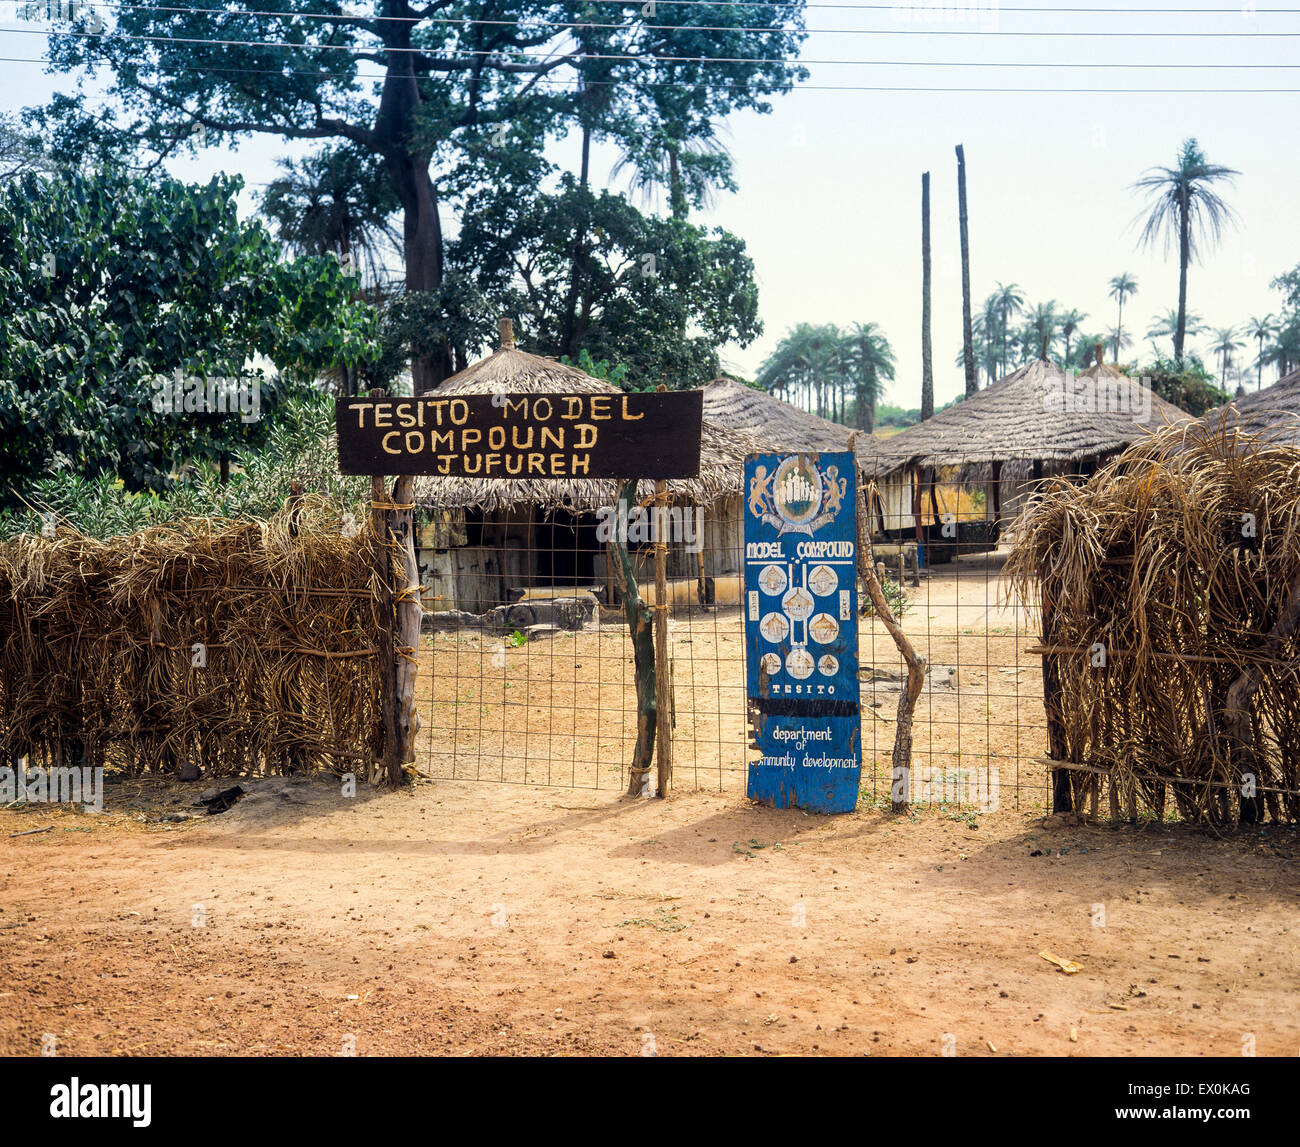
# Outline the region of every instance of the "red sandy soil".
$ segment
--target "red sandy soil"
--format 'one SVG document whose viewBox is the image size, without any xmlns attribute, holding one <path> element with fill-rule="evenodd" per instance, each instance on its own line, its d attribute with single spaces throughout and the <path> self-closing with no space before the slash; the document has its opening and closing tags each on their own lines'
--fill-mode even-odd
<svg viewBox="0 0 1300 1147">
<path fill-rule="evenodd" d="M 1300 841 L 1292 828 L 1255 829 L 1223 839 L 1189 827 L 1051 827 L 1014 808 L 976 818 L 929 811 L 901 819 L 870 808 L 836 819 L 751 806 L 739 794 L 689 792 L 662 802 L 586 792 L 447 780 L 345 799 L 333 781 L 265 780 L 226 814 L 173 824 L 158 818 L 190 804 L 201 785 L 111 785 L 105 813 L 93 817 L 39 807 L 0 815 L 0 925 L 6 974 L 0 987 L 0 1054 L 38 1054 L 48 1032 L 62 1055 L 432 1054 L 942 1054 L 946 1045 L 958 1055 L 1239 1055 L 1251 1036 L 1259 1055 L 1295 1056 L 1300 1048 L 1297 949 Z M 1039 955 L 1045 950 L 1083 966 L 1070 976 Z M 10 833 L 51 825 L 51 833 L 10 837 Z"/>
</svg>

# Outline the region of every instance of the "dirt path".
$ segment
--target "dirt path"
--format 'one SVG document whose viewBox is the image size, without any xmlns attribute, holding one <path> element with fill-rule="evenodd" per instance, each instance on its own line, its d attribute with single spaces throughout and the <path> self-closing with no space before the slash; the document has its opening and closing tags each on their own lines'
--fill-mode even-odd
<svg viewBox="0 0 1300 1147">
<path fill-rule="evenodd" d="M 665 802 L 621 800 L 612 794 L 445 781 L 394 794 L 345 799 L 327 783 L 268 781 L 223 816 L 173 824 L 155 819 L 195 798 L 194 786 L 115 786 L 100 818 L 32 810 L 0 816 L 0 928 L 7 972 L 0 990 L 0 1054 L 36 1054 L 48 1032 L 62 1054 L 342 1054 L 418 1053 L 573 1054 L 940 1054 L 948 1036 L 957 1055 L 1024 1054 L 1236 1056 L 1251 1036 L 1260 1055 L 1296 1056 L 1299 1046 L 1300 841 L 1293 829 L 1262 830 L 1224 842 L 1188 829 L 1047 828 L 1011 810 L 965 820 L 930 811 L 909 823 L 872 811 L 831 819 L 750 807 L 739 795 L 692 793 Z M 1044 949 L 1083 965 L 1068 977 L 1037 954 Z M 14 838 L 9 833 L 49 824 L 53 832 Z"/>
</svg>

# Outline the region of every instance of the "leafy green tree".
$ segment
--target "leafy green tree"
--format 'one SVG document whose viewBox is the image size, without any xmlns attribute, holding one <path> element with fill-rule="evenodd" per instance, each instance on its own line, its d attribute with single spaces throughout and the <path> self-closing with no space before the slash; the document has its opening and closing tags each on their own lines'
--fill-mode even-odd
<svg viewBox="0 0 1300 1147">
<path fill-rule="evenodd" d="M 1195 354 L 1189 354 L 1182 363 L 1159 355 L 1141 370 L 1140 377 L 1154 393 L 1194 416 L 1199 416 L 1227 401 L 1228 395 L 1214 385 L 1212 376 Z"/>
<path fill-rule="evenodd" d="M 521 341 L 539 353 L 575 357 L 585 348 L 595 360 L 608 359 L 626 367 L 628 386 L 640 389 L 663 383 L 673 389 L 702 385 L 719 373 L 718 348 L 733 341 L 745 346 L 761 333 L 753 265 L 741 240 L 720 228 L 708 229 L 681 220 L 644 215 L 623 196 L 606 191 L 595 197 L 566 173 L 556 193 L 503 187 L 478 197 L 462 218 L 460 235 L 449 247 L 449 259 L 482 298 L 491 300 L 500 312 L 519 316 Z M 591 235 L 573 331 L 566 331 L 575 219 L 586 219 Z"/>
<path fill-rule="evenodd" d="M 7 319 L 0 331 L 0 500 L 12 501 L 29 480 L 62 468 L 90 477 L 103 471 L 122 478 L 130 490 L 165 488 L 179 464 L 196 459 L 220 459 L 260 436 L 291 381 L 249 366 L 256 355 L 293 377 L 306 378 L 341 362 L 359 362 L 372 353 L 374 311 L 349 299 L 349 280 L 334 257 L 283 261 L 279 245 L 260 224 L 241 222 L 235 213 L 239 179 L 221 176 L 202 186 L 108 174 L 46 178 L 29 173 L 0 185 L 0 311 Z M 234 386 L 219 399 L 215 412 L 185 378 L 240 380 L 258 408 L 231 410 Z"/>
<path fill-rule="evenodd" d="M 1218 243 L 1224 225 L 1235 220 L 1235 213 L 1215 189 L 1216 182 L 1231 182 L 1239 172 L 1225 166 L 1208 163 L 1195 138 L 1187 138 L 1182 145 L 1174 167 L 1153 167 L 1133 185 L 1133 189 L 1147 194 L 1150 199 L 1139 243 L 1145 247 L 1162 238 L 1166 257 L 1173 240 L 1177 239 L 1180 267 L 1178 317 L 1173 336 L 1175 361 L 1182 361 L 1187 327 L 1187 281 L 1189 264 L 1198 257 L 1200 247 L 1207 242 Z"/>
<path fill-rule="evenodd" d="M 86 35 L 86 17 L 74 22 L 74 31 L 50 36 L 49 60 L 59 71 L 100 68 L 110 76 L 105 110 L 88 113 L 82 101 L 61 93 L 37 118 L 65 154 L 78 155 L 87 148 L 128 156 L 140 147 L 161 157 L 200 144 L 226 146 L 254 132 L 288 139 L 348 142 L 365 153 L 386 178 L 401 210 L 406 289 L 412 292 L 438 292 L 447 271 L 443 210 L 448 201 L 471 200 L 495 179 L 493 156 L 505 151 L 537 159 L 545 140 L 575 128 L 634 153 L 655 137 L 683 149 L 713 138 L 717 121 L 735 109 L 770 111 L 769 97 L 789 90 L 806 73 L 791 61 L 803 39 L 803 3 L 659 5 L 612 2 L 594 8 L 585 0 L 437 0 L 420 6 L 405 0 L 379 0 L 346 6 L 334 0 L 242 0 L 207 8 L 148 2 L 114 8 L 107 35 Z M 452 368 L 450 347 L 412 362 L 416 391 L 431 390 Z"/>
</svg>

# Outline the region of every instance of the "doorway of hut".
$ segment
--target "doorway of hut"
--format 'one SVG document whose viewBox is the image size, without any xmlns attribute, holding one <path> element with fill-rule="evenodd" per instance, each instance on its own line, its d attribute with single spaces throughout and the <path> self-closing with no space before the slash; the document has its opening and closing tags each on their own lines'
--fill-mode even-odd
<svg viewBox="0 0 1300 1147">
<path fill-rule="evenodd" d="M 537 549 L 536 578 L 537 584 L 563 588 L 590 588 L 596 585 L 596 560 L 604 550 L 597 538 L 597 523 L 593 515 L 579 515 L 561 508 L 550 512 L 539 525 L 536 541 Z"/>
</svg>

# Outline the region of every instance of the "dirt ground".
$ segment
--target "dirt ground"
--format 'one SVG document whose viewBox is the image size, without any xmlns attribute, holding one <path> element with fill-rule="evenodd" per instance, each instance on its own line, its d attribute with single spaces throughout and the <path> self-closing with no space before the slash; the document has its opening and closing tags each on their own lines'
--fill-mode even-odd
<svg viewBox="0 0 1300 1147">
<path fill-rule="evenodd" d="M 1050 827 L 1041 820 L 1046 788 L 1040 661 L 1032 618 L 999 605 L 996 554 L 941 567 L 911 593 L 905 625 L 933 670 L 917 709 L 916 765 L 999 780 L 998 789 L 967 785 L 896 819 L 887 808 L 898 654 L 881 625 L 863 620 L 864 768 L 859 812 L 833 818 L 755 807 L 746 802 L 743 632 L 735 609 L 674 616 L 676 793 L 667 801 L 625 798 L 635 703 L 625 629 L 617 624 L 510 645 L 482 635 L 426 636 L 422 652 L 420 782 L 402 791 L 346 795 L 336 780 L 263 780 L 224 815 L 179 820 L 205 785 L 135 781 L 108 786 L 106 811 L 96 817 L 43 807 L 0 810 L 0 934 L 7 974 L 0 983 L 0 1054 L 34 1054 L 50 1041 L 61 1054 L 550 1054 L 1239 1055 L 1250 1040 L 1260 1056 L 1299 1053 L 1300 840 L 1293 828 L 1256 829 L 1225 839 L 1176 825 Z M 1081 965 L 1068 975 L 1040 952 Z"/>
<path fill-rule="evenodd" d="M 1128 1055 L 1236 1056 L 1251 1038 L 1259 1055 L 1294 1056 L 1300 1049 L 1297 832 L 1273 827 L 1219 840 L 1204 831 L 1167 826 L 1050 828 L 1011 808 L 983 816 L 935 810 L 897 819 L 871 808 L 834 819 L 752 806 L 736 793 L 688 792 L 665 801 L 478 782 L 440 781 L 348 798 L 333 781 L 262 780 L 226 814 L 171 823 L 203 785 L 113 784 L 101 815 L 32 807 L 0 813 L 0 928 L 7 972 L 0 987 L 0 1055 L 33 1055 L 50 1042 L 61 1055 L 617 1054 Z M 1039 954 L 1045 951 L 1082 966 L 1069 976 Z"/>
</svg>

